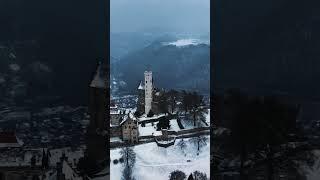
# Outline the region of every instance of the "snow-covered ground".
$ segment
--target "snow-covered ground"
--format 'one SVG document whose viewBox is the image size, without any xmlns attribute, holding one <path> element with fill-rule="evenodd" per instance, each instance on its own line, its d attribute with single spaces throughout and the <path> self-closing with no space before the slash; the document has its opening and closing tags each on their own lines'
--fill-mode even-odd
<svg viewBox="0 0 320 180">
<path fill-rule="evenodd" d="M 139 122 L 150 120 L 158 119 L 158 118 L 166 116 L 165 114 L 154 115 L 153 117 L 147 117 L 147 115 L 143 114 L 145 115 L 142 115 L 139 119 L 138 117 Z"/>
<path fill-rule="evenodd" d="M 158 122 L 157 122 L 152 125 L 152 123 L 149 123 L 145 124 L 145 127 L 142 127 L 140 123 L 139 126 L 139 136 L 146 136 L 153 135 L 153 133 L 155 134 L 160 132 L 155 130 L 157 130 L 157 126 Z M 176 119 L 171 119 L 170 122 L 170 129 L 168 130 L 179 131 L 180 129 L 179 127 Z"/>
<path fill-rule="evenodd" d="M 210 109 L 208 109 L 208 114 L 206 114 L 206 122 L 210 127 Z"/>
<path fill-rule="evenodd" d="M 119 137 L 110 137 L 110 142 L 121 142 L 123 140 Z"/>
<path fill-rule="evenodd" d="M 169 175 L 172 171 L 176 170 L 180 170 L 188 175 L 193 172 L 197 170 L 206 173 L 209 178 L 210 176 L 210 143 L 211 142 L 207 141 L 207 145 L 202 148 L 198 156 L 197 155 L 197 146 L 188 139 L 183 139 L 186 143 L 186 147 L 183 152 L 177 145 L 180 139 L 175 142 L 175 145 L 167 148 L 158 147 L 155 142 L 134 146 L 134 150 L 136 154 L 136 162 L 133 171 L 133 175 L 136 179 L 143 180 L 168 180 Z M 116 149 L 111 149 L 110 153 L 111 159 L 110 169 L 111 175 L 110 179 L 115 180 L 120 180 L 122 176 L 123 164 L 119 163 L 117 164 L 113 164 L 113 160 L 121 158 L 120 152 L 121 148 Z M 190 160 L 190 162 L 186 161 Z"/>
<path fill-rule="evenodd" d="M 152 123 L 148 123 L 144 126 L 146 127 L 142 127 L 140 123 L 139 126 L 139 136 L 146 136 L 153 135 L 154 132 L 156 132 L 156 128 L 157 130 L 156 125 L 158 123 L 154 123 L 154 125 L 150 124 Z"/>
<path fill-rule="evenodd" d="M 306 176 L 306 180 L 319 180 L 320 176 L 320 150 L 314 150 L 313 153 L 314 154 L 316 158 L 314 163 L 312 167 L 308 167 L 310 166 L 304 164 L 300 166 L 302 170 Z"/>
</svg>

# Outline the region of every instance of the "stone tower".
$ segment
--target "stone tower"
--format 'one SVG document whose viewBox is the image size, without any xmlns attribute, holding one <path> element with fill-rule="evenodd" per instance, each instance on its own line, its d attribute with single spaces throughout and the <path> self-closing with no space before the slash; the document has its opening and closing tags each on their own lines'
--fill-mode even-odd
<svg viewBox="0 0 320 180">
<path fill-rule="evenodd" d="M 107 155 L 108 150 L 107 146 L 108 142 L 106 127 L 107 118 L 109 114 L 106 110 L 109 110 L 108 106 L 109 102 L 107 99 L 109 91 L 109 87 L 107 77 L 107 70 L 105 64 L 99 63 L 97 70 L 90 85 L 89 111 L 90 115 L 90 123 L 87 132 L 87 153 L 90 160 L 100 164 L 101 163 L 107 163 L 108 153 Z"/>
<path fill-rule="evenodd" d="M 145 82 L 145 114 L 148 114 L 152 107 L 153 91 L 153 86 L 152 71 L 146 71 L 144 72 Z"/>
</svg>

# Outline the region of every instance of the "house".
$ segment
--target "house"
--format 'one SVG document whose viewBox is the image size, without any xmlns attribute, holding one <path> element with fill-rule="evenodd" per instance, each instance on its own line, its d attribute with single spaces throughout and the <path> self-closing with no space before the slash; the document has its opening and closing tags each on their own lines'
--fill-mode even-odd
<svg viewBox="0 0 320 180">
<path fill-rule="evenodd" d="M 111 126 L 119 126 L 120 122 L 121 122 L 124 115 L 125 115 L 125 111 L 124 110 L 120 110 L 116 104 L 112 101 L 110 103 L 110 120 Z"/>
<path fill-rule="evenodd" d="M 138 122 L 138 120 L 132 115 L 134 114 L 129 113 L 129 114 L 124 116 L 123 120 L 120 124 L 122 132 L 122 140 L 125 141 L 132 143 L 137 143 L 139 140 Z"/>
</svg>

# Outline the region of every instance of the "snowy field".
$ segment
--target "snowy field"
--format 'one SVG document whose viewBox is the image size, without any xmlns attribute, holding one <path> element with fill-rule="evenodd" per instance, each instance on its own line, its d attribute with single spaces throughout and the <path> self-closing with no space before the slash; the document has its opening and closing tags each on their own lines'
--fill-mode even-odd
<svg viewBox="0 0 320 180">
<path fill-rule="evenodd" d="M 189 139 L 185 139 L 186 145 L 185 149 L 181 151 L 181 149 L 177 144 L 180 140 L 179 138 L 174 145 L 167 148 L 158 147 L 155 143 L 150 143 L 134 146 L 134 150 L 136 154 L 136 162 L 133 171 L 133 176 L 138 180 L 168 180 L 170 172 L 176 170 L 180 170 L 188 175 L 193 172 L 197 170 L 206 173 L 209 178 L 210 176 L 210 143 L 211 142 L 207 141 L 207 145 L 201 148 L 199 155 L 197 157 L 197 148 L 196 144 L 190 142 Z M 123 164 L 119 163 L 117 164 L 113 164 L 113 160 L 118 159 L 122 156 L 119 153 L 121 149 L 117 148 L 110 151 L 111 161 L 110 167 L 111 177 L 110 179 L 115 180 L 120 180 L 122 176 Z M 186 161 L 190 160 L 190 162 Z"/>
</svg>

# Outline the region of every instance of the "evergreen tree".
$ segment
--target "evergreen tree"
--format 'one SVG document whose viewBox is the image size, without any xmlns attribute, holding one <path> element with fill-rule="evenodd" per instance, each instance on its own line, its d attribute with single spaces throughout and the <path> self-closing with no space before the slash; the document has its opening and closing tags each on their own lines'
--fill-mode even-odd
<svg viewBox="0 0 320 180">
<path fill-rule="evenodd" d="M 192 173 L 191 173 L 188 178 L 187 180 L 194 180 L 193 175 Z"/>
<path fill-rule="evenodd" d="M 194 179 L 199 180 L 208 180 L 208 178 L 206 174 L 198 171 L 194 171 L 196 172 L 193 172 Z"/>
<path fill-rule="evenodd" d="M 138 111 L 135 111 L 134 115 L 136 116 L 134 117 L 140 117 L 141 115 L 140 111 L 136 110 Z"/>
<path fill-rule="evenodd" d="M 168 108 L 169 110 L 168 106 L 169 106 L 168 100 L 168 96 L 167 93 L 163 92 L 165 93 L 161 93 L 159 97 L 159 101 L 158 106 L 159 104 L 159 110 L 163 113 L 168 113 Z"/>
<path fill-rule="evenodd" d="M 147 117 L 153 117 L 154 115 L 154 114 L 152 110 L 151 109 L 147 115 Z"/>
<path fill-rule="evenodd" d="M 157 129 L 158 131 L 162 129 L 169 129 L 170 127 L 170 122 L 168 118 L 166 117 L 163 117 L 159 118 L 159 121 L 157 125 Z"/>
<path fill-rule="evenodd" d="M 186 174 L 183 172 L 179 170 L 174 170 L 176 171 L 171 172 L 169 176 L 169 180 L 185 180 L 186 178 Z"/>
</svg>

